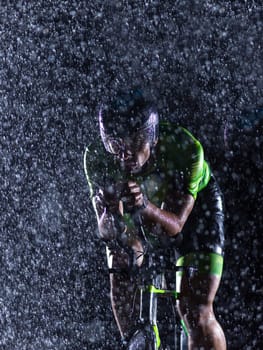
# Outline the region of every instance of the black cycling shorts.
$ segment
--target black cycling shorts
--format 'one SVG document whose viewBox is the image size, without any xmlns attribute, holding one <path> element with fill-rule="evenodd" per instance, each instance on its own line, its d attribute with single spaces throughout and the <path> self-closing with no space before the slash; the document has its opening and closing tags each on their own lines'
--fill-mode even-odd
<svg viewBox="0 0 263 350">
<path fill-rule="evenodd" d="M 199 192 L 192 211 L 182 231 L 182 240 L 178 248 L 179 255 L 185 255 L 196 251 L 203 252 L 209 252 L 223 255 L 224 243 L 224 206 L 222 193 L 213 175 L 212 175 L 208 184 L 203 190 Z"/>
</svg>

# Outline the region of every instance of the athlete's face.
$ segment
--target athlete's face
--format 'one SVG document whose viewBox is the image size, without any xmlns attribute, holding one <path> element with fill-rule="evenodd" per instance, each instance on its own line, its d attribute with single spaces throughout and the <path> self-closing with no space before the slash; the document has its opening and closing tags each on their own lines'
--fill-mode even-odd
<svg viewBox="0 0 263 350">
<path fill-rule="evenodd" d="M 150 156 L 150 143 L 145 140 L 138 135 L 133 136 L 121 138 L 112 140 L 108 143 L 111 151 L 120 161 L 123 169 L 131 173 L 135 173 L 139 172 L 143 165 L 146 163 Z"/>
</svg>

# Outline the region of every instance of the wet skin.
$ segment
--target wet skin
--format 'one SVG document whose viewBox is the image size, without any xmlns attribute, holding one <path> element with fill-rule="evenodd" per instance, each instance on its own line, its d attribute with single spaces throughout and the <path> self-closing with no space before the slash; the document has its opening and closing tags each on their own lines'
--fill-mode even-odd
<svg viewBox="0 0 263 350">
<path fill-rule="evenodd" d="M 115 155 L 120 162 L 123 169 L 128 172 L 132 174 L 133 173 L 138 173 L 149 158 L 150 156 L 150 143 L 148 142 L 141 144 L 139 149 L 134 149 L 133 144 L 136 143 L 135 139 L 131 138 L 129 139 L 127 138 L 123 140 L 123 146 L 121 150 L 118 154 Z"/>
<path fill-rule="evenodd" d="M 220 278 L 216 276 L 197 274 L 192 281 L 182 279 L 181 297 L 178 306 L 179 312 L 186 323 L 190 335 L 188 345 L 189 349 L 220 350 L 226 350 L 226 345 L 224 334 L 221 328 L 215 318 L 213 311 L 213 301 L 220 282 Z M 194 198 L 189 194 L 185 194 L 180 198 L 181 206 L 174 206 L 175 196 L 169 206 L 170 210 L 168 211 L 160 209 L 150 202 L 142 212 L 143 219 L 151 223 L 160 227 L 159 234 L 162 235 L 174 236 L 180 233 L 194 205 Z M 111 274 L 110 278 L 111 282 L 111 296 L 112 306 L 116 321 L 121 334 L 124 338 L 129 335 L 135 319 L 134 310 L 127 310 L 127 305 L 134 305 L 134 293 L 136 289 L 134 281 L 119 275 Z M 151 151 L 150 143 L 143 143 L 135 149 L 136 139 L 132 138 L 125 138 L 122 142 L 119 152 L 114 154 L 120 162 L 123 169 L 130 174 L 137 174 L 150 157 Z M 134 198 L 131 202 L 133 206 L 141 206 L 143 198 L 139 184 L 133 181 L 129 181 L 128 186 L 130 190 L 130 195 Z M 127 257 L 125 253 L 117 252 L 112 252 L 112 261 L 113 267 L 124 267 L 127 263 Z M 135 255 L 143 249 L 139 238 L 133 233 L 127 233 L 129 236 L 129 244 Z M 108 221 L 101 217 L 101 228 L 109 229 Z M 136 263 L 140 266 L 143 262 L 143 258 Z M 120 207 L 119 211 L 123 216 L 123 208 Z M 202 295 L 202 300 L 200 300 L 200 292 Z"/>
</svg>

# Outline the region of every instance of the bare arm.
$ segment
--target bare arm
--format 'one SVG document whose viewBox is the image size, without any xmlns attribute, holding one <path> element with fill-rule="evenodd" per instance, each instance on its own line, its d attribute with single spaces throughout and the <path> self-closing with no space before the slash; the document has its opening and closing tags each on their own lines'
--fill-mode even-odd
<svg viewBox="0 0 263 350">
<path fill-rule="evenodd" d="M 110 203 L 105 200 L 104 196 L 102 191 L 97 195 L 93 197 L 93 205 L 96 213 L 98 225 L 98 234 L 100 238 L 106 242 L 113 241 L 117 241 L 123 247 L 131 248 L 134 253 L 136 263 L 139 267 L 143 261 L 143 254 L 142 256 L 143 249 L 141 241 L 138 237 L 137 232 L 128 230 L 122 218 L 123 214 L 123 205 L 122 201 L 113 201 Z"/>
<path fill-rule="evenodd" d="M 146 208 L 142 212 L 143 217 L 147 220 L 162 228 L 162 235 L 163 233 L 169 236 L 174 236 L 181 232 L 185 223 L 193 208 L 194 204 L 194 198 L 188 194 L 184 194 L 180 199 L 181 204 L 177 211 L 174 212 L 162 209 L 149 202 Z"/>
<path fill-rule="evenodd" d="M 99 237 L 105 241 L 113 240 L 121 233 L 120 231 L 125 229 L 125 225 L 121 221 L 121 215 L 122 207 L 120 203 L 116 201 L 116 202 L 111 204 L 107 203 L 104 197 L 103 191 L 101 191 L 96 195 L 92 199 L 93 206 L 95 210 L 98 224 Z"/>
<path fill-rule="evenodd" d="M 185 223 L 193 208 L 195 200 L 192 195 L 184 193 L 176 193 L 172 194 L 167 198 L 166 209 L 161 209 L 149 201 L 147 205 L 141 212 L 143 218 L 146 223 L 151 225 L 156 233 L 164 234 L 170 236 L 174 236 L 181 232 Z M 131 181 L 128 183 L 131 193 L 134 197 L 134 204 L 135 208 L 143 206 L 144 199 L 140 187 L 137 183 Z"/>
</svg>

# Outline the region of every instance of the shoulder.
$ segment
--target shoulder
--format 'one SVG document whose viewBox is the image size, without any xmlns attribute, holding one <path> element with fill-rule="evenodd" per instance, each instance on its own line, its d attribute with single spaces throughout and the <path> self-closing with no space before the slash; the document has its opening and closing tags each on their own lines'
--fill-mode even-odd
<svg viewBox="0 0 263 350">
<path fill-rule="evenodd" d="M 102 145 L 95 143 L 90 143 L 86 148 L 84 154 L 84 167 L 85 173 L 88 178 L 92 178 L 92 179 L 101 177 L 102 175 L 105 171 L 105 169 L 108 169 L 109 165 L 108 155 L 107 155 L 105 150 L 104 150 Z"/>
<path fill-rule="evenodd" d="M 89 183 L 95 183 L 101 186 L 105 183 L 106 179 L 116 179 L 120 177 L 121 171 L 120 167 L 113 156 L 105 150 L 103 144 L 99 143 L 92 143 L 86 147 L 84 154 L 84 169 L 87 179 Z"/>
<path fill-rule="evenodd" d="M 160 125 L 160 135 L 159 140 L 163 147 L 176 147 L 177 149 L 184 150 L 191 148 L 192 149 L 197 149 L 202 148 L 202 146 L 199 140 L 187 129 L 181 126 L 168 122 L 161 122 Z"/>
<path fill-rule="evenodd" d="M 100 163 L 103 168 L 103 164 L 107 165 L 109 157 L 110 156 L 106 151 L 101 143 L 92 143 L 88 145 L 87 144 L 84 154 L 84 164 L 85 168 L 94 167 L 94 166 L 98 167 Z"/>
<path fill-rule="evenodd" d="M 196 139 L 190 131 L 186 128 L 180 125 L 170 122 L 160 122 L 160 135 L 166 137 L 174 136 L 175 137 L 182 137 L 189 138 L 195 140 L 197 140 Z"/>
</svg>

